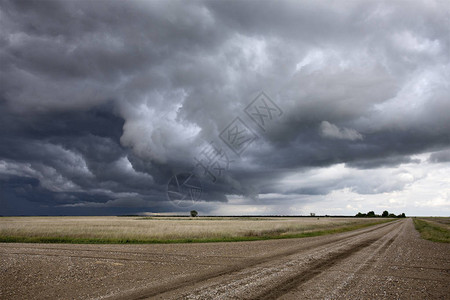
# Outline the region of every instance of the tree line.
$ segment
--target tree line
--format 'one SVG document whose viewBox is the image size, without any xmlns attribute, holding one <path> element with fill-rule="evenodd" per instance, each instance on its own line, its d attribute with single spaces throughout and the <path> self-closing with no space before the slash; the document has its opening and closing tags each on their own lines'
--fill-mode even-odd
<svg viewBox="0 0 450 300">
<path fill-rule="evenodd" d="M 406 217 L 405 213 L 402 213 L 398 215 L 396 215 L 392 213 L 390 213 L 386 210 L 380 215 L 374 213 L 376 212 L 372 211 L 367 212 L 369 213 L 363 213 L 359 212 L 354 216 L 359 217 L 378 217 L 395 218 L 404 218 Z"/>
</svg>

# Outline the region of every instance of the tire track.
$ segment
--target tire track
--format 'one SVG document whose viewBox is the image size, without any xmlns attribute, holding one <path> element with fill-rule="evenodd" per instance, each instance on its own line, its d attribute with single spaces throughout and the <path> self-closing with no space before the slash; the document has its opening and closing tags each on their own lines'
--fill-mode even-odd
<svg viewBox="0 0 450 300">
<path fill-rule="evenodd" d="M 236 298 L 255 299 L 275 299 L 287 293 L 292 289 L 302 284 L 307 282 L 336 264 L 357 252 L 371 245 L 381 237 L 367 239 L 353 244 L 349 247 L 349 239 L 342 240 L 333 244 L 330 244 L 325 247 L 314 248 L 315 253 L 308 255 L 294 255 L 288 263 L 283 261 L 271 262 L 273 268 L 280 269 L 280 265 L 288 265 L 292 266 L 291 270 L 281 270 L 265 272 L 260 272 L 256 271 L 254 275 L 241 281 L 240 286 L 241 292 L 245 293 L 253 285 L 258 286 L 252 290 L 256 290 L 251 297 L 239 294 L 235 295 Z M 223 299 L 225 299 L 230 290 L 235 290 L 239 289 L 238 284 L 228 284 L 225 289 L 222 286 Z M 195 297 L 185 297 L 188 299 L 204 299 L 208 297 L 208 293 L 205 292 Z M 213 293 L 218 298 L 222 298 L 217 292 Z M 352 235 L 352 240 L 361 235 Z M 337 249 L 341 249 L 336 251 L 330 250 L 330 248 Z M 274 276 L 277 283 L 273 284 Z M 213 287 L 217 290 L 217 286 Z M 269 290 L 266 286 L 270 286 Z"/>
<path fill-rule="evenodd" d="M 281 282 L 275 286 L 273 286 L 270 292 L 266 292 L 262 295 L 258 295 L 250 299 L 275 299 L 287 293 L 294 288 L 311 280 L 311 279 L 325 271 L 341 261 L 349 257 L 355 253 L 369 246 L 378 239 L 370 239 L 372 240 L 365 241 L 355 246 L 347 251 L 339 252 L 323 260 L 320 260 L 308 266 L 307 270 L 296 275 Z"/>
<path fill-rule="evenodd" d="M 362 263 L 348 276 L 339 285 L 335 287 L 331 293 L 328 298 L 333 299 L 344 293 L 345 291 L 358 276 L 363 273 L 379 260 L 379 259 L 388 249 L 396 239 L 397 239 L 404 227 L 405 223 L 403 223 L 395 229 L 397 231 L 390 233 L 394 237 L 389 238 L 388 234 L 385 239 L 384 237 L 380 239 L 381 245 L 377 246 L 372 250 L 368 247 L 367 251 L 371 251 L 367 258 L 363 258 L 364 262 Z"/>
<path fill-rule="evenodd" d="M 355 238 L 357 240 L 366 235 L 375 232 L 385 231 L 387 227 L 397 226 L 399 221 L 383 224 L 349 233 L 342 234 L 338 236 L 330 237 L 323 241 L 318 240 L 315 244 L 305 247 L 300 246 L 278 254 L 254 260 L 243 265 L 230 267 L 217 273 L 203 276 L 187 278 L 181 282 L 168 284 L 155 289 L 155 287 L 126 295 L 122 294 L 121 299 L 142 299 L 153 298 L 164 299 L 168 298 L 205 299 L 212 298 L 219 299 L 221 294 L 225 294 L 231 290 L 236 291 L 243 288 L 248 289 L 248 285 L 254 285 L 263 282 L 263 279 L 277 279 L 289 273 L 289 278 L 294 278 L 293 282 L 298 283 L 299 280 L 311 278 L 316 272 L 311 272 L 307 274 L 299 274 L 295 267 L 299 264 L 303 266 L 313 266 L 312 268 L 324 269 L 333 265 L 333 261 L 339 261 L 370 245 L 380 237 L 376 238 L 365 239 L 361 242 L 354 243 Z M 312 252 L 307 263 L 305 261 L 305 256 L 298 253 Z M 290 268 L 278 270 L 280 265 L 288 265 Z M 284 281 L 279 285 L 284 285 L 289 284 L 290 280 Z M 347 250 L 349 244 L 353 241 L 353 246 Z M 338 251 L 330 251 L 330 249 L 342 249 Z M 192 294 L 192 290 L 197 290 L 193 293 Z M 187 288 L 188 291 L 183 291 Z"/>
<path fill-rule="evenodd" d="M 77 252 L 91 252 L 105 254 L 105 253 L 110 254 L 140 255 L 155 256 L 165 256 L 182 257 L 191 258 L 197 255 L 180 254 L 166 253 L 162 254 L 159 252 L 136 251 L 131 251 L 109 250 L 106 251 L 102 249 L 81 249 Z M 14 244 L 3 244 L 3 247 L 8 249 L 33 250 L 39 250 L 37 251 L 45 250 L 67 252 L 73 252 L 73 249 L 53 247 L 31 247 L 23 246 L 29 244 L 19 244 L 22 246 L 17 247 L 15 242 Z M 242 256 L 226 256 L 226 258 L 231 258 L 242 259 L 247 258 Z M 206 257 L 217 258 L 223 258 L 223 255 L 209 255 Z M 13 253 L 26 255 L 31 252 L 15 252 Z M 4 251 L 0 251 L 0 253 L 11 253 Z M 62 254 L 58 254 L 61 256 L 66 256 L 68 255 Z M 143 245 L 154 245 L 152 244 L 140 244 Z M 101 246 L 105 245 L 105 244 L 100 244 Z M 82 244 L 75 244 L 78 245 L 84 245 Z M 45 253 L 40 255 L 46 255 Z M 111 244 L 106 244 L 107 246 Z M 124 246 L 123 244 L 119 246 Z M 39 254 L 35 252 L 34 254 Z M 128 244 L 125 246 L 129 246 Z M 8 247 L 4 246 L 8 245 Z"/>
<path fill-rule="evenodd" d="M 61 255 L 57 254 L 27 253 L 13 252 L 9 252 L 6 254 L 18 255 L 41 256 L 54 257 L 77 258 L 91 259 L 110 260 L 126 261 L 135 262 L 144 262 L 165 263 L 169 264 L 172 263 L 177 263 L 175 262 L 168 262 L 163 259 L 138 259 L 122 257 L 99 256 L 77 255 Z M 190 262 L 182 261 L 184 264 L 203 265 L 207 266 L 212 265 L 222 265 L 224 264 L 210 262 L 206 263 L 198 262 Z"/>
</svg>

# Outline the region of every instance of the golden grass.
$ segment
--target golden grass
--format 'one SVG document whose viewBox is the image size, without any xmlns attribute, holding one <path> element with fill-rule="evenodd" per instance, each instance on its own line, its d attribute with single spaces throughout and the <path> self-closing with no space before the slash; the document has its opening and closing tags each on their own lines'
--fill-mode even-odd
<svg viewBox="0 0 450 300">
<path fill-rule="evenodd" d="M 1 217 L 0 222 L 0 240 L 14 237 L 13 241 L 19 238 L 37 238 L 44 239 L 49 238 L 80 239 L 122 240 L 149 241 L 168 240 L 229 239 L 247 237 L 256 237 L 292 235 L 314 231 L 323 231 L 364 224 L 373 223 L 379 221 L 368 218 L 309 218 L 241 218 L 237 217 L 213 218 L 202 217 L 192 218 L 179 217 L 175 218 L 156 217 L 150 218 L 128 217 Z"/>
</svg>

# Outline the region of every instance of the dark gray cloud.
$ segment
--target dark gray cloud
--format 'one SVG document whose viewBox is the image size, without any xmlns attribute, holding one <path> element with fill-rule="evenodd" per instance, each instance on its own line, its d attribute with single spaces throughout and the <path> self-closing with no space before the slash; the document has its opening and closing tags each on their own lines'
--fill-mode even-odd
<svg viewBox="0 0 450 300">
<path fill-rule="evenodd" d="M 429 160 L 432 162 L 437 163 L 450 162 L 450 150 L 445 150 L 441 151 L 435 152 L 431 154 Z"/>
<path fill-rule="evenodd" d="M 378 180 L 384 170 L 424 162 L 414 155 L 434 151 L 428 162 L 447 162 L 450 145 L 450 85 L 450 5 L 439 1 L 384 2 L 354 1 L 345 3 L 281 1 L 276 3 L 244 1 L 219 2 L 143 1 L 3 1 L 0 5 L 0 178 L 2 190 L 1 214 L 114 214 L 144 211 L 178 211 L 166 198 L 167 183 L 176 173 L 192 171 L 196 164 L 195 158 L 211 140 L 232 159 L 228 171 L 211 182 L 212 177 L 197 166 L 204 179 L 202 200 L 213 203 L 226 203 L 230 197 L 243 195 L 258 205 L 260 195 L 296 195 L 306 203 L 312 203 L 305 196 L 328 195 L 334 191 L 348 189 L 362 195 L 403 191 L 421 177 L 392 172 L 385 180 Z M 245 114 L 244 109 L 263 89 L 284 112 L 263 131 Z M 238 116 L 259 138 L 238 158 L 218 136 Z M 316 180 L 314 173 L 334 166 L 343 174 Z M 286 180 L 293 173 L 304 174 L 310 179 L 299 183 Z M 360 172 L 367 170 L 368 177 L 348 175 L 340 166 Z"/>
</svg>

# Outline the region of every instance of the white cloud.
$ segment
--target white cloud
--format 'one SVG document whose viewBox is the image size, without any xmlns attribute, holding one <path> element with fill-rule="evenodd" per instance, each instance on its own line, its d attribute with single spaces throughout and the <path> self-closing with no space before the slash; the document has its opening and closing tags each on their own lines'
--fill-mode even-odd
<svg viewBox="0 0 450 300">
<path fill-rule="evenodd" d="M 293 189 L 304 186 L 313 186 L 320 187 L 332 185 L 331 191 L 325 195 L 291 195 L 289 199 L 279 196 L 279 207 L 273 211 L 279 211 L 280 206 L 285 209 L 280 211 L 284 214 L 298 213 L 307 214 L 311 211 L 321 214 L 336 214 L 355 215 L 358 211 L 365 212 L 373 210 L 379 213 L 386 209 L 397 214 L 404 212 L 408 215 L 427 215 L 446 216 L 450 215 L 450 162 L 437 163 L 428 161 L 431 153 L 426 153 L 411 157 L 422 162 L 420 163 L 407 163 L 395 168 L 383 168 L 368 170 L 360 170 L 346 167 L 342 164 L 293 174 L 280 180 L 280 184 L 286 192 L 289 187 Z"/>
<path fill-rule="evenodd" d="M 323 137 L 330 138 L 348 140 L 354 141 L 357 140 L 362 140 L 364 136 L 354 129 L 348 128 L 340 128 L 337 126 L 326 121 L 322 121 L 320 127 L 320 133 Z"/>
</svg>

